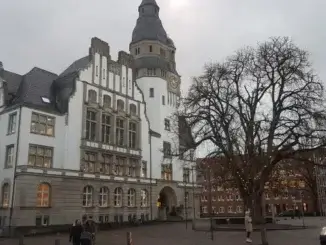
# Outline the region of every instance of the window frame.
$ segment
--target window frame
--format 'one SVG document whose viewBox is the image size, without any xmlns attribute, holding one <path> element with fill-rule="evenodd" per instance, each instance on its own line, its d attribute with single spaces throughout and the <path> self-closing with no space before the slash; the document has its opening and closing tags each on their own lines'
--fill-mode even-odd
<svg viewBox="0 0 326 245">
<path fill-rule="evenodd" d="M 94 173 L 95 171 L 97 159 L 97 153 L 95 152 L 89 151 L 85 151 L 84 154 L 83 163 L 83 167 L 82 171 L 85 173 Z M 89 160 L 93 157 L 90 156 L 93 156 L 94 158 L 94 160 Z"/>
<path fill-rule="evenodd" d="M 117 111 L 121 112 L 125 111 L 125 103 L 122 99 L 118 99 L 117 102 Z"/>
<path fill-rule="evenodd" d="M 149 201 L 148 195 L 148 191 L 145 189 L 141 189 L 140 198 L 140 203 L 141 201 L 140 206 L 143 207 L 148 207 L 149 205 L 148 199 Z"/>
<path fill-rule="evenodd" d="M 88 185 L 86 186 L 84 186 L 83 191 L 82 206 L 85 207 L 92 207 L 93 205 L 93 200 L 94 190 L 92 186 Z"/>
<path fill-rule="evenodd" d="M 28 166 L 38 167 L 45 168 L 52 168 L 53 164 L 54 156 L 54 149 L 55 148 L 46 146 L 33 144 L 29 144 L 28 153 Z M 43 161 L 42 166 L 38 166 L 37 163 L 37 161 L 38 157 L 43 159 Z M 45 159 L 51 160 L 49 166 L 45 166 Z M 43 155 L 39 155 L 39 149 L 42 149 L 43 151 Z M 35 148 L 35 154 L 31 153 L 31 148 Z M 51 152 L 51 156 L 48 156 L 46 153 L 47 150 Z M 30 164 L 31 162 L 31 158 L 34 157 L 34 164 Z"/>
<path fill-rule="evenodd" d="M 163 150 L 164 158 L 172 158 L 171 153 L 171 149 L 172 151 L 171 147 L 171 143 L 166 141 L 163 141 Z"/>
<path fill-rule="evenodd" d="M 138 126 L 136 122 L 132 121 L 129 121 L 128 129 L 129 139 L 128 145 L 130 149 L 137 149 L 138 146 L 137 141 L 137 126 Z"/>
<path fill-rule="evenodd" d="M 112 99 L 110 95 L 106 94 L 104 94 L 103 97 L 103 103 L 102 103 L 104 108 L 111 108 L 112 104 Z M 106 101 L 107 100 L 109 101 Z"/>
<path fill-rule="evenodd" d="M 34 112 L 32 112 L 31 116 L 31 120 L 30 133 L 51 137 L 55 137 L 55 129 L 56 121 L 54 116 L 50 116 L 45 114 Z M 48 134 L 47 132 L 49 127 L 50 129 L 52 126 L 52 134 Z M 42 133 L 40 127 L 43 126 L 44 126 L 44 133 Z M 41 118 L 43 117 L 45 118 L 45 122 L 41 122 L 40 118 Z M 48 123 L 52 120 L 53 123 Z M 37 120 L 34 118 L 37 117 Z"/>
<path fill-rule="evenodd" d="M 123 203 L 122 204 L 123 198 L 122 198 L 123 196 L 123 191 L 121 187 L 118 187 L 114 189 L 114 207 L 122 207 Z"/>
<path fill-rule="evenodd" d="M 116 145 L 120 147 L 124 147 L 125 145 L 125 136 L 126 120 L 120 117 L 117 117 L 116 120 L 116 136 L 115 140 Z M 122 122 L 122 126 L 121 127 L 120 122 Z"/>
<path fill-rule="evenodd" d="M 98 100 L 97 96 L 97 92 L 93 89 L 89 89 L 88 92 L 87 97 L 88 95 L 88 103 L 95 104 L 96 104 Z"/>
<path fill-rule="evenodd" d="M 50 184 L 46 183 L 41 183 L 38 185 L 37 192 L 37 202 L 36 206 L 39 207 L 50 207 L 51 193 L 51 188 Z M 46 189 L 41 187 L 46 187 L 48 188 L 47 191 Z M 47 193 L 47 198 L 46 196 Z M 40 194 L 40 198 L 39 196 Z"/>
<path fill-rule="evenodd" d="M 8 120 L 8 124 L 7 133 L 9 135 L 14 134 L 16 133 L 17 121 L 17 112 L 16 112 L 9 114 Z"/>
<path fill-rule="evenodd" d="M 127 203 L 128 207 L 136 207 L 136 190 L 134 188 L 130 188 L 129 190 L 128 188 L 127 197 L 127 201 L 128 201 Z"/>
<path fill-rule="evenodd" d="M 107 187 L 103 186 L 102 186 L 99 191 L 99 207 L 108 207 L 109 205 L 109 189 Z"/>
<path fill-rule="evenodd" d="M 85 137 L 86 139 L 92 141 L 96 141 L 97 137 L 97 124 L 98 126 L 97 118 L 97 114 L 98 112 L 92 109 L 88 108 L 87 107 L 86 114 L 86 123 L 85 128 L 86 126 L 85 132 L 86 130 Z M 94 115 L 94 119 L 93 117 Z"/>
<path fill-rule="evenodd" d="M 129 111 L 130 115 L 135 116 L 137 116 L 138 112 L 137 114 L 137 106 L 135 104 L 131 103 L 129 106 Z"/>
<path fill-rule="evenodd" d="M 170 131 L 171 129 L 170 120 L 166 118 L 164 120 L 164 128 L 166 131 Z"/>
<path fill-rule="evenodd" d="M 10 203 L 10 184 L 8 183 L 3 183 L 2 187 L 1 188 L 1 207 L 4 208 L 8 208 Z"/>
<path fill-rule="evenodd" d="M 150 98 L 154 98 L 155 94 L 154 93 L 154 88 L 149 88 L 149 96 Z"/>
<path fill-rule="evenodd" d="M 13 144 L 9 145 L 6 146 L 5 159 L 5 168 L 12 168 L 14 166 L 15 162 L 14 163 L 15 159 L 15 145 Z M 10 162 L 9 164 L 9 160 L 8 162 L 9 158 L 10 158 Z M 9 156 L 10 151 L 11 153 Z M 11 151 L 12 149 L 12 153 Z"/>
<path fill-rule="evenodd" d="M 111 143 L 112 139 L 111 140 L 112 128 L 112 114 L 102 113 L 101 124 L 101 129 L 102 143 L 109 144 Z M 109 120 L 109 121 L 106 120 L 108 116 Z"/>
</svg>

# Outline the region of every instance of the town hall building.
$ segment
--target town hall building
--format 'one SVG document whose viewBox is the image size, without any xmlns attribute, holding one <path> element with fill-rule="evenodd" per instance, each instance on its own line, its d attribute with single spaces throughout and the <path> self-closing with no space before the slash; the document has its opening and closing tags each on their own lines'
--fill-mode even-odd
<svg viewBox="0 0 326 245">
<path fill-rule="evenodd" d="M 0 63 L 0 227 L 27 227 L 61 225 L 70 224 L 85 213 L 99 223 L 123 223 L 135 218 L 145 220 L 165 220 L 172 216 L 183 218 L 199 214 L 199 201 L 195 192 L 197 192 L 194 151 L 189 151 L 182 155 L 174 154 L 182 149 L 184 140 L 182 130 L 175 128 L 179 124 L 172 115 L 177 109 L 180 96 L 181 77 L 177 71 L 175 56 L 176 46 L 165 30 L 159 17 L 160 9 L 155 0 L 143 0 L 138 8 L 139 16 L 132 35 L 129 52 L 119 51 L 117 62 L 111 59 L 110 47 L 108 43 L 95 37 L 91 41 L 88 55 L 77 60 L 61 73 L 57 74 L 35 67 L 25 74 L 17 74 L 5 69 L 5 63 Z"/>
</svg>

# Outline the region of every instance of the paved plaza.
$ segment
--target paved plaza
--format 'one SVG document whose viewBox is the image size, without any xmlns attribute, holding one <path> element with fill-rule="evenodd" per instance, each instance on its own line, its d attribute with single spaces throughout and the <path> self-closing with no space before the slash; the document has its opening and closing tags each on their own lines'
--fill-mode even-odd
<svg viewBox="0 0 326 245">
<path fill-rule="evenodd" d="M 99 232 L 96 245 L 122 245 L 126 244 L 126 232 L 131 231 L 133 235 L 133 245 L 209 245 L 213 244 L 222 245 L 238 245 L 245 244 L 244 239 L 245 235 L 244 232 L 214 232 L 214 241 L 210 241 L 210 233 L 192 231 L 190 223 L 187 231 L 184 223 L 173 223 L 171 224 L 160 224 L 148 226 L 135 227 L 126 229 Z M 311 220 L 305 220 L 310 224 L 314 224 L 318 227 L 303 230 L 283 231 L 272 231 L 268 232 L 268 238 L 271 245 L 318 245 L 319 243 L 318 237 L 320 229 L 320 224 L 325 221 L 309 219 Z M 35 237 L 25 238 L 25 242 L 24 245 L 55 245 L 55 239 L 59 238 L 61 242 L 60 245 L 70 245 L 67 234 L 61 234 L 63 235 L 55 236 Z M 6 240 L 4 241 L 0 241 L 0 245 L 19 245 L 18 240 Z M 260 235 L 258 232 L 253 234 L 253 245 L 258 245 L 260 240 Z M 300 223 L 299 221 L 280 221 L 283 222 L 295 222 Z"/>
</svg>

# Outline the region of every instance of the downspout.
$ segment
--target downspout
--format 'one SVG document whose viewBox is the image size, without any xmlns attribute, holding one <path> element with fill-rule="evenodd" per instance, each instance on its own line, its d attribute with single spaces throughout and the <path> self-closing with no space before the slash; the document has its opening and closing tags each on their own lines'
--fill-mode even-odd
<svg viewBox="0 0 326 245">
<path fill-rule="evenodd" d="M 15 191 L 16 183 L 16 172 L 18 160 L 19 146 L 20 139 L 21 123 L 22 106 L 20 106 L 19 109 L 18 129 L 17 135 L 16 150 L 15 159 L 15 163 L 13 173 L 14 174 L 12 187 L 12 191 L 10 207 L 9 222 L 9 231 L 11 235 L 12 233 L 11 229 L 12 225 L 12 220 L 14 204 Z"/>
<path fill-rule="evenodd" d="M 150 160 L 149 158 L 150 162 L 150 216 L 152 222 L 153 219 L 153 213 L 152 196 L 152 135 L 150 130 L 149 139 L 150 155 Z"/>
</svg>

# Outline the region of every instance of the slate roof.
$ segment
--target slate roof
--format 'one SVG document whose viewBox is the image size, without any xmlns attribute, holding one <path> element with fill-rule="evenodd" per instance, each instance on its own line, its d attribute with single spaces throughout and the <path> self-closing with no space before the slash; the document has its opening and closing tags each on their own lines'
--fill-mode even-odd
<svg viewBox="0 0 326 245">
<path fill-rule="evenodd" d="M 137 22 L 132 34 L 132 42 L 130 43 L 135 43 L 144 40 L 153 40 L 158 41 L 171 47 L 175 48 L 174 44 L 171 38 L 169 38 L 167 34 L 159 17 L 159 7 L 155 0 L 143 0 L 139 8 L 139 17 L 137 20 Z M 156 8 L 156 12 L 154 11 Z"/>
<path fill-rule="evenodd" d="M 86 56 L 79 59 L 74 62 L 64 71 L 60 74 L 60 78 L 61 77 L 68 75 L 70 73 L 72 73 L 83 69 L 86 68 L 90 61 L 89 56 Z"/>
<path fill-rule="evenodd" d="M 10 94 L 16 94 L 17 91 L 20 85 L 22 78 L 22 76 L 18 74 L 11 72 L 5 70 L 3 76 L 3 78 L 6 82 L 7 87 Z"/>
<path fill-rule="evenodd" d="M 14 104 L 22 104 L 33 105 L 39 107 L 55 110 L 55 106 L 54 102 L 55 100 L 54 96 L 51 91 L 52 91 L 52 84 L 54 80 L 59 76 L 48 71 L 35 67 L 33 69 L 23 76 L 22 80 L 19 87 L 14 100 Z M 42 100 L 42 96 L 48 98 L 52 103 L 46 103 Z"/>
</svg>

